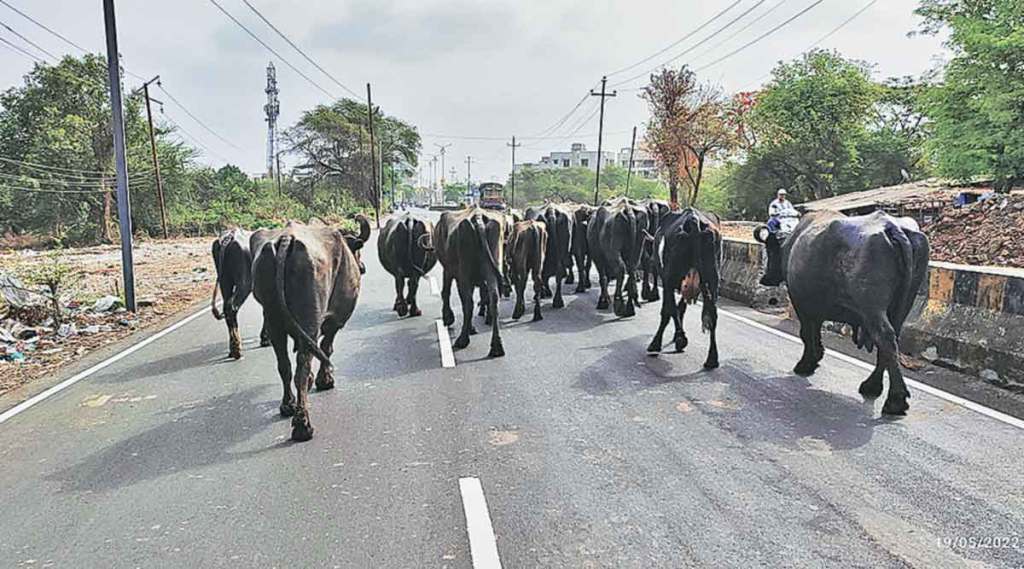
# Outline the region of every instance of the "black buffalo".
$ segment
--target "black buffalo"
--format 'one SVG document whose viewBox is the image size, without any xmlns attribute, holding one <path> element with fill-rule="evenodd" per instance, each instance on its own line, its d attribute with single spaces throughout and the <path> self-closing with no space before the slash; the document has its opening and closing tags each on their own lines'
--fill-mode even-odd
<svg viewBox="0 0 1024 569">
<path fill-rule="evenodd" d="M 279 375 L 283 385 L 283 394 L 280 411 L 283 416 L 293 416 L 291 438 L 296 441 L 310 440 L 314 430 L 310 422 L 307 396 L 313 379 L 311 363 L 314 357 L 321 363 L 314 383 L 319 390 L 331 389 L 334 385 L 333 369 L 330 361 L 336 334 L 347 322 L 354 310 L 360 290 L 361 268 L 356 255 L 371 232 L 365 218 L 360 218 L 361 232 L 356 236 L 328 227 L 314 227 L 291 222 L 273 239 L 260 245 L 253 267 L 254 295 L 263 307 L 264 319 L 275 353 Z M 296 368 L 293 380 L 287 340 L 293 338 L 296 352 Z M 289 385 L 294 381 L 296 393 L 294 399 Z"/>
<path fill-rule="evenodd" d="M 883 389 L 883 374 L 888 371 L 890 386 L 882 412 L 891 415 L 903 415 L 909 407 L 907 400 L 909 396 L 900 367 L 898 342 L 902 327 L 911 309 L 915 295 L 927 273 L 929 246 L 927 238 L 913 219 L 892 217 L 882 212 L 851 218 L 836 212 L 821 211 L 806 215 L 782 244 L 772 235 L 759 230 L 755 236 L 767 246 L 768 268 L 760 283 L 772 287 L 787 282 L 791 302 L 800 322 L 804 351 L 793 372 L 807 376 L 814 372 L 824 354 L 820 329 L 825 320 L 850 324 L 854 330 L 854 339 L 858 346 L 869 351 L 878 347 L 876 367 L 858 389 L 868 399 L 880 396 Z"/>
<path fill-rule="evenodd" d="M 396 298 L 393 308 L 401 318 L 407 315 L 415 317 L 423 314 L 417 303 L 417 294 L 420 278 L 425 276 L 436 265 L 436 259 L 432 251 L 426 249 L 426 243 L 433 229 L 433 223 L 417 218 L 408 212 L 400 216 L 392 217 L 380 232 L 378 238 L 378 256 L 382 265 L 395 279 Z M 404 293 L 408 283 L 408 294 Z"/>
<path fill-rule="evenodd" d="M 570 207 L 574 217 L 574 224 L 571 242 L 572 259 L 576 269 L 576 287 L 575 292 L 580 293 L 587 291 L 591 287 L 590 272 L 592 264 L 588 244 L 588 229 L 591 218 L 596 208 L 586 204 L 577 204 Z M 574 281 L 571 267 L 566 283 L 570 284 Z"/>
<path fill-rule="evenodd" d="M 611 301 L 608 292 L 609 281 L 616 280 L 614 315 L 622 317 L 635 315 L 634 307 L 639 305 L 636 283 L 636 274 L 644 241 L 648 238 L 648 211 L 632 200 L 622 198 L 607 202 L 596 210 L 589 223 L 587 237 L 590 256 L 599 273 L 600 294 L 597 309 L 607 309 Z M 623 300 L 623 289 L 628 297 Z"/>
<path fill-rule="evenodd" d="M 648 301 L 656 301 L 660 298 L 658 290 L 658 278 L 656 253 L 653 240 L 646 240 L 641 255 L 641 299 Z M 648 211 L 648 232 L 652 235 L 656 234 L 662 220 L 671 210 L 669 203 L 663 200 L 649 199 L 640 202 Z"/>
<path fill-rule="evenodd" d="M 528 278 L 532 279 L 534 295 L 534 310 L 533 321 L 542 320 L 540 305 L 543 287 L 542 278 L 542 271 L 547 243 L 546 223 L 539 221 L 521 221 L 514 225 L 507 253 L 510 279 L 515 288 L 516 296 L 516 303 L 512 316 L 516 321 L 525 313 L 525 290 Z"/>
<path fill-rule="evenodd" d="M 252 291 L 252 255 L 250 249 L 250 233 L 241 229 L 232 229 L 222 233 L 212 244 L 212 253 L 217 276 L 211 302 L 211 310 L 215 318 L 225 320 L 229 334 L 229 358 L 241 359 L 241 340 L 238 321 L 238 311 Z M 223 314 L 217 309 L 216 300 L 219 291 L 223 298 Z"/>
<path fill-rule="evenodd" d="M 476 207 L 450 212 L 444 212 L 435 227 L 432 236 L 433 249 L 444 270 L 442 290 L 442 318 L 445 326 L 451 326 L 455 319 L 450 303 L 452 281 L 456 282 L 463 310 L 462 329 L 453 346 L 458 349 L 468 347 L 470 334 L 475 332 L 472 322 L 473 314 L 473 292 L 478 287 L 486 298 L 488 318 L 492 329 L 489 357 L 499 357 L 505 355 L 498 327 L 497 308 L 499 290 L 503 290 L 506 286 L 502 272 L 506 222 L 504 214 Z"/>
<path fill-rule="evenodd" d="M 700 296 L 702 300 L 702 330 L 709 333 L 710 341 L 708 354 L 704 366 L 707 370 L 719 367 L 716 336 L 717 322 L 717 303 L 719 294 L 722 241 L 719 227 L 720 221 L 716 215 L 689 208 L 681 211 L 666 213 L 655 236 L 654 252 L 663 246 L 659 266 L 663 288 L 661 318 L 658 329 L 648 348 L 648 352 L 656 353 L 661 351 L 663 334 L 668 322 L 672 321 L 675 327 L 674 342 L 677 351 L 681 351 L 689 344 L 683 328 L 683 320 L 687 304 L 694 304 Z M 676 301 L 676 290 L 681 293 L 681 303 Z"/>
<path fill-rule="evenodd" d="M 550 203 L 540 208 L 531 207 L 526 212 L 525 219 L 543 221 L 546 227 L 548 237 L 542 276 L 544 294 L 545 298 L 553 295 L 552 307 L 558 309 L 564 307 L 564 301 L 562 293 L 562 284 L 571 269 L 571 248 L 574 220 L 573 213 L 565 206 Z M 555 281 L 555 287 L 553 292 L 548 283 L 552 277 Z"/>
</svg>

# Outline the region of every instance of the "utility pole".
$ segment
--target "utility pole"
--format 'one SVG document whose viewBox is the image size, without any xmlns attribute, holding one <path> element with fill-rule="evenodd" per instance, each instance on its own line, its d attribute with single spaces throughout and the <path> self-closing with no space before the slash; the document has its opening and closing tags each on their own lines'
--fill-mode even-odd
<svg viewBox="0 0 1024 569">
<path fill-rule="evenodd" d="M 377 162 L 374 156 L 375 146 L 373 120 L 373 109 L 370 83 L 367 83 L 368 119 L 370 143 L 370 159 L 372 170 L 372 182 L 371 182 L 375 205 L 375 209 L 376 225 L 379 230 L 380 227 L 380 213 L 381 215 L 380 193 L 377 184 Z"/>
<path fill-rule="evenodd" d="M 282 188 L 280 158 L 281 152 L 277 152 L 275 155 L 276 177 L 277 188 L 279 197 L 283 196 Z"/>
<path fill-rule="evenodd" d="M 151 107 L 151 98 L 148 89 L 149 84 L 155 82 L 159 83 L 160 78 L 159 75 L 143 84 L 141 88 L 145 99 L 147 115 L 153 167 L 154 167 L 158 202 L 160 210 L 162 232 L 164 239 L 168 239 L 166 208 L 155 139 Z M 162 105 L 162 101 L 152 99 Z"/>
<path fill-rule="evenodd" d="M 604 108 L 606 98 L 617 96 L 617 90 L 610 93 L 606 93 L 606 85 L 607 77 L 603 76 L 601 82 L 601 92 L 597 93 L 591 90 L 590 95 L 600 97 L 599 137 L 598 142 L 597 162 L 595 182 L 594 206 L 598 205 L 599 188 L 601 164 L 603 158 L 602 153 Z"/>
<path fill-rule="evenodd" d="M 430 165 L 431 165 L 430 183 L 431 197 L 432 200 L 437 200 L 439 204 L 443 204 L 443 198 L 438 201 L 438 190 L 436 182 L 437 176 L 436 170 L 437 168 L 437 155 L 431 155 Z"/>
<path fill-rule="evenodd" d="M 472 201 L 471 173 L 471 165 L 472 159 L 471 155 L 466 157 L 467 173 L 467 195 Z"/>
<path fill-rule="evenodd" d="M 443 145 L 435 143 L 435 146 L 439 147 L 440 153 L 440 184 L 443 190 L 445 183 L 444 175 L 445 159 L 446 149 L 452 146 L 452 143 L 447 144 Z"/>
<path fill-rule="evenodd" d="M 512 168 L 511 173 L 511 192 L 510 209 L 514 208 L 515 202 L 515 154 L 516 148 L 523 145 L 516 143 L 516 137 L 513 135 L 511 144 L 507 144 L 507 146 L 511 147 Z"/>
<path fill-rule="evenodd" d="M 630 184 L 634 163 L 634 154 L 636 138 L 636 126 L 634 126 L 632 132 L 632 137 L 630 151 L 626 185 L 625 196 L 628 197 L 629 195 Z"/>
<path fill-rule="evenodd" d="M 131 210 L 127 167 L 121 84 L 114 0 L 103 0 L 108 73 L 112 112 L 113 141 L 116 171 L 117 199 L 126 308 L 134 313 L 137 309 L 135 296 L 133 262 Z"/>
</svg>

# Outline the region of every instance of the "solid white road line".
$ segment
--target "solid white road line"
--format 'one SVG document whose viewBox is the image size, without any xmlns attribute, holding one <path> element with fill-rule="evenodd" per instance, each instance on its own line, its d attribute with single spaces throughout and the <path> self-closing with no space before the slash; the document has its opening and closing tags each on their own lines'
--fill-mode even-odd
<svg viewBox="0 0 1024 569">
<path fill-rule="evenodd" d="M 1024 430 L 1024 420 L 1014 417 L 918 381 L 905 376 L 904 380 L 908 386 L 954 404 L 958 405 L 1014 427 Z M 768 333 L 795 343 L 802 345 L 802 340 L 798 337 L 770 327 L 743 316 L 719 309 L 719 311 L 728 317 Z M 873 371 L 875 366 L 850 356 L 830 349 L 825 349 L 826 354 L 864 370 Z"/>
<path fill-rule="evenodd" d="M 67 388 L 116 362 L 124 358 L 169 334 L 208 312 L 209 307 L 205 305 L 202 309 L 113 356 L 77 374 L 58 384 L 53 386 L 0 414 L 0 424 Z"/>
<path fill-rule="evenodd" d="M 441 357 L 441 363 L 443 368 L 454 368 L 456 364 L 448 331 L 442 320 L 439 319 L 435 321 Z"/>
<path fill-rule="evenodd" d="M 501 569 L 501 564 L 489 512 L 479 479 L 474 477 L 459 478 L 459 483 L 466 521 L 472 560 L 474 569 Z"/>
<path fill-rule="evenodd" d="M 439 290 L 437 281 L 433 275 L 430 275 L 428 278 L 431 294 L 435 295 L 435 296 L 440 294 L 440 290 Z"/>
</svg>

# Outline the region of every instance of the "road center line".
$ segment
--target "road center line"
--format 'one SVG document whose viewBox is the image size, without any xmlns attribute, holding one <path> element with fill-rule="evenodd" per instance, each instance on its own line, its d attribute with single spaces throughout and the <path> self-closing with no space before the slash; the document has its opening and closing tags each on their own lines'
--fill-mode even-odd
<svg viewBox="0 0 1024 569">
<path fill-rule="evenodd" d="M 501 564 L 489 512 L 479 479 L 474 477 L 459 478 L 459 483 L 466 521 L 472 560 L 474 569 L 501 569 Z"/>
<path fill-rule="evenodd" d="M 1011 426 L 1024 430 L 1024 420 L 1006 414 L 913 379 L 905 375 L 904 380 L 907 385 L 923 392 L 981 414 Z M 802 345 L 802 340 L 796 336 L 773 328 L 732 312 L 719 308 L 719 312 L 730 318 L 789 341 Z M 830 349 L 826 349 L 825 353 L 835 358 L 865 370 L 874 371 L 874 366 L 858 359 Z"/>
<path fill-rule="evenodd" d="M 113 356 L 47 389 L 0 414 L 0 425 L 15 416 L 65 389 L 158 340 L 189 323 L 207 312 L 209 308 L 205 306 L 195 313 L 177 322 Z"/>
<path fill-rule="evenodd" d="M 456 364 L 449 334 L 447 328 L 441 319 L 435 320 L 441 358 L 441 363 L 443 368 L 454 368 Z"/>
</svg>

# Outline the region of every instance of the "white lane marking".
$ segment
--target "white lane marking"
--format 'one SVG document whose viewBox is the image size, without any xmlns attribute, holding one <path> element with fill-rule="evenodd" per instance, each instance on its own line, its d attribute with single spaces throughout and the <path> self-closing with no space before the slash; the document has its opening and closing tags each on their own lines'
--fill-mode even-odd
<svg viewBox="0 0 1024 569">
<path fill-rule="evenodd" d="M 474 477 L 459 478 L 460 488 L 470 544 L 471 555 L 474 569 L 501 569 L 501 564 L 489 512 L 479 479 Z"/>
<path fill-rule="evenodd" d="M 449 334 L 447 328 L 439 318 L 435 321 L 441 357 L 442 368 L 454 368 L 456 364 Z"/>
<path fill-rule="evenodd" d="M 904 380 L 907 385 L 923 392 L 981 414 L 1014 427 L 1024 430 L 1024 420 L 1017 418 L 918 381 L 905 376 Z M 768 333 L 795 343 L 802 345 L 802 340 L 796 336 L 770 327 L 743 316 L 719 308 L 719 311 L 728 317 Z M 842 353 L 826 349 L 826 354 L 864 370 L 873 371 L 875 366 Z"/>
<path fill-rule="evenodd" d="M 440 291 L 438 287 L 438 283 L 433 275 L 428 276 L 431 294 L 435 295 L 439 295 Z"/>
<path fill-rule="evenodd" d="M 0 414 L 0 424 L 1 424 L 48 398 L 99 371 L 162 338 L 206 313 L 210 308 L 204 305 L 202 309 L 113 356 L 77 374 L 58 384 L 53 386 Z"/>
</svg>

